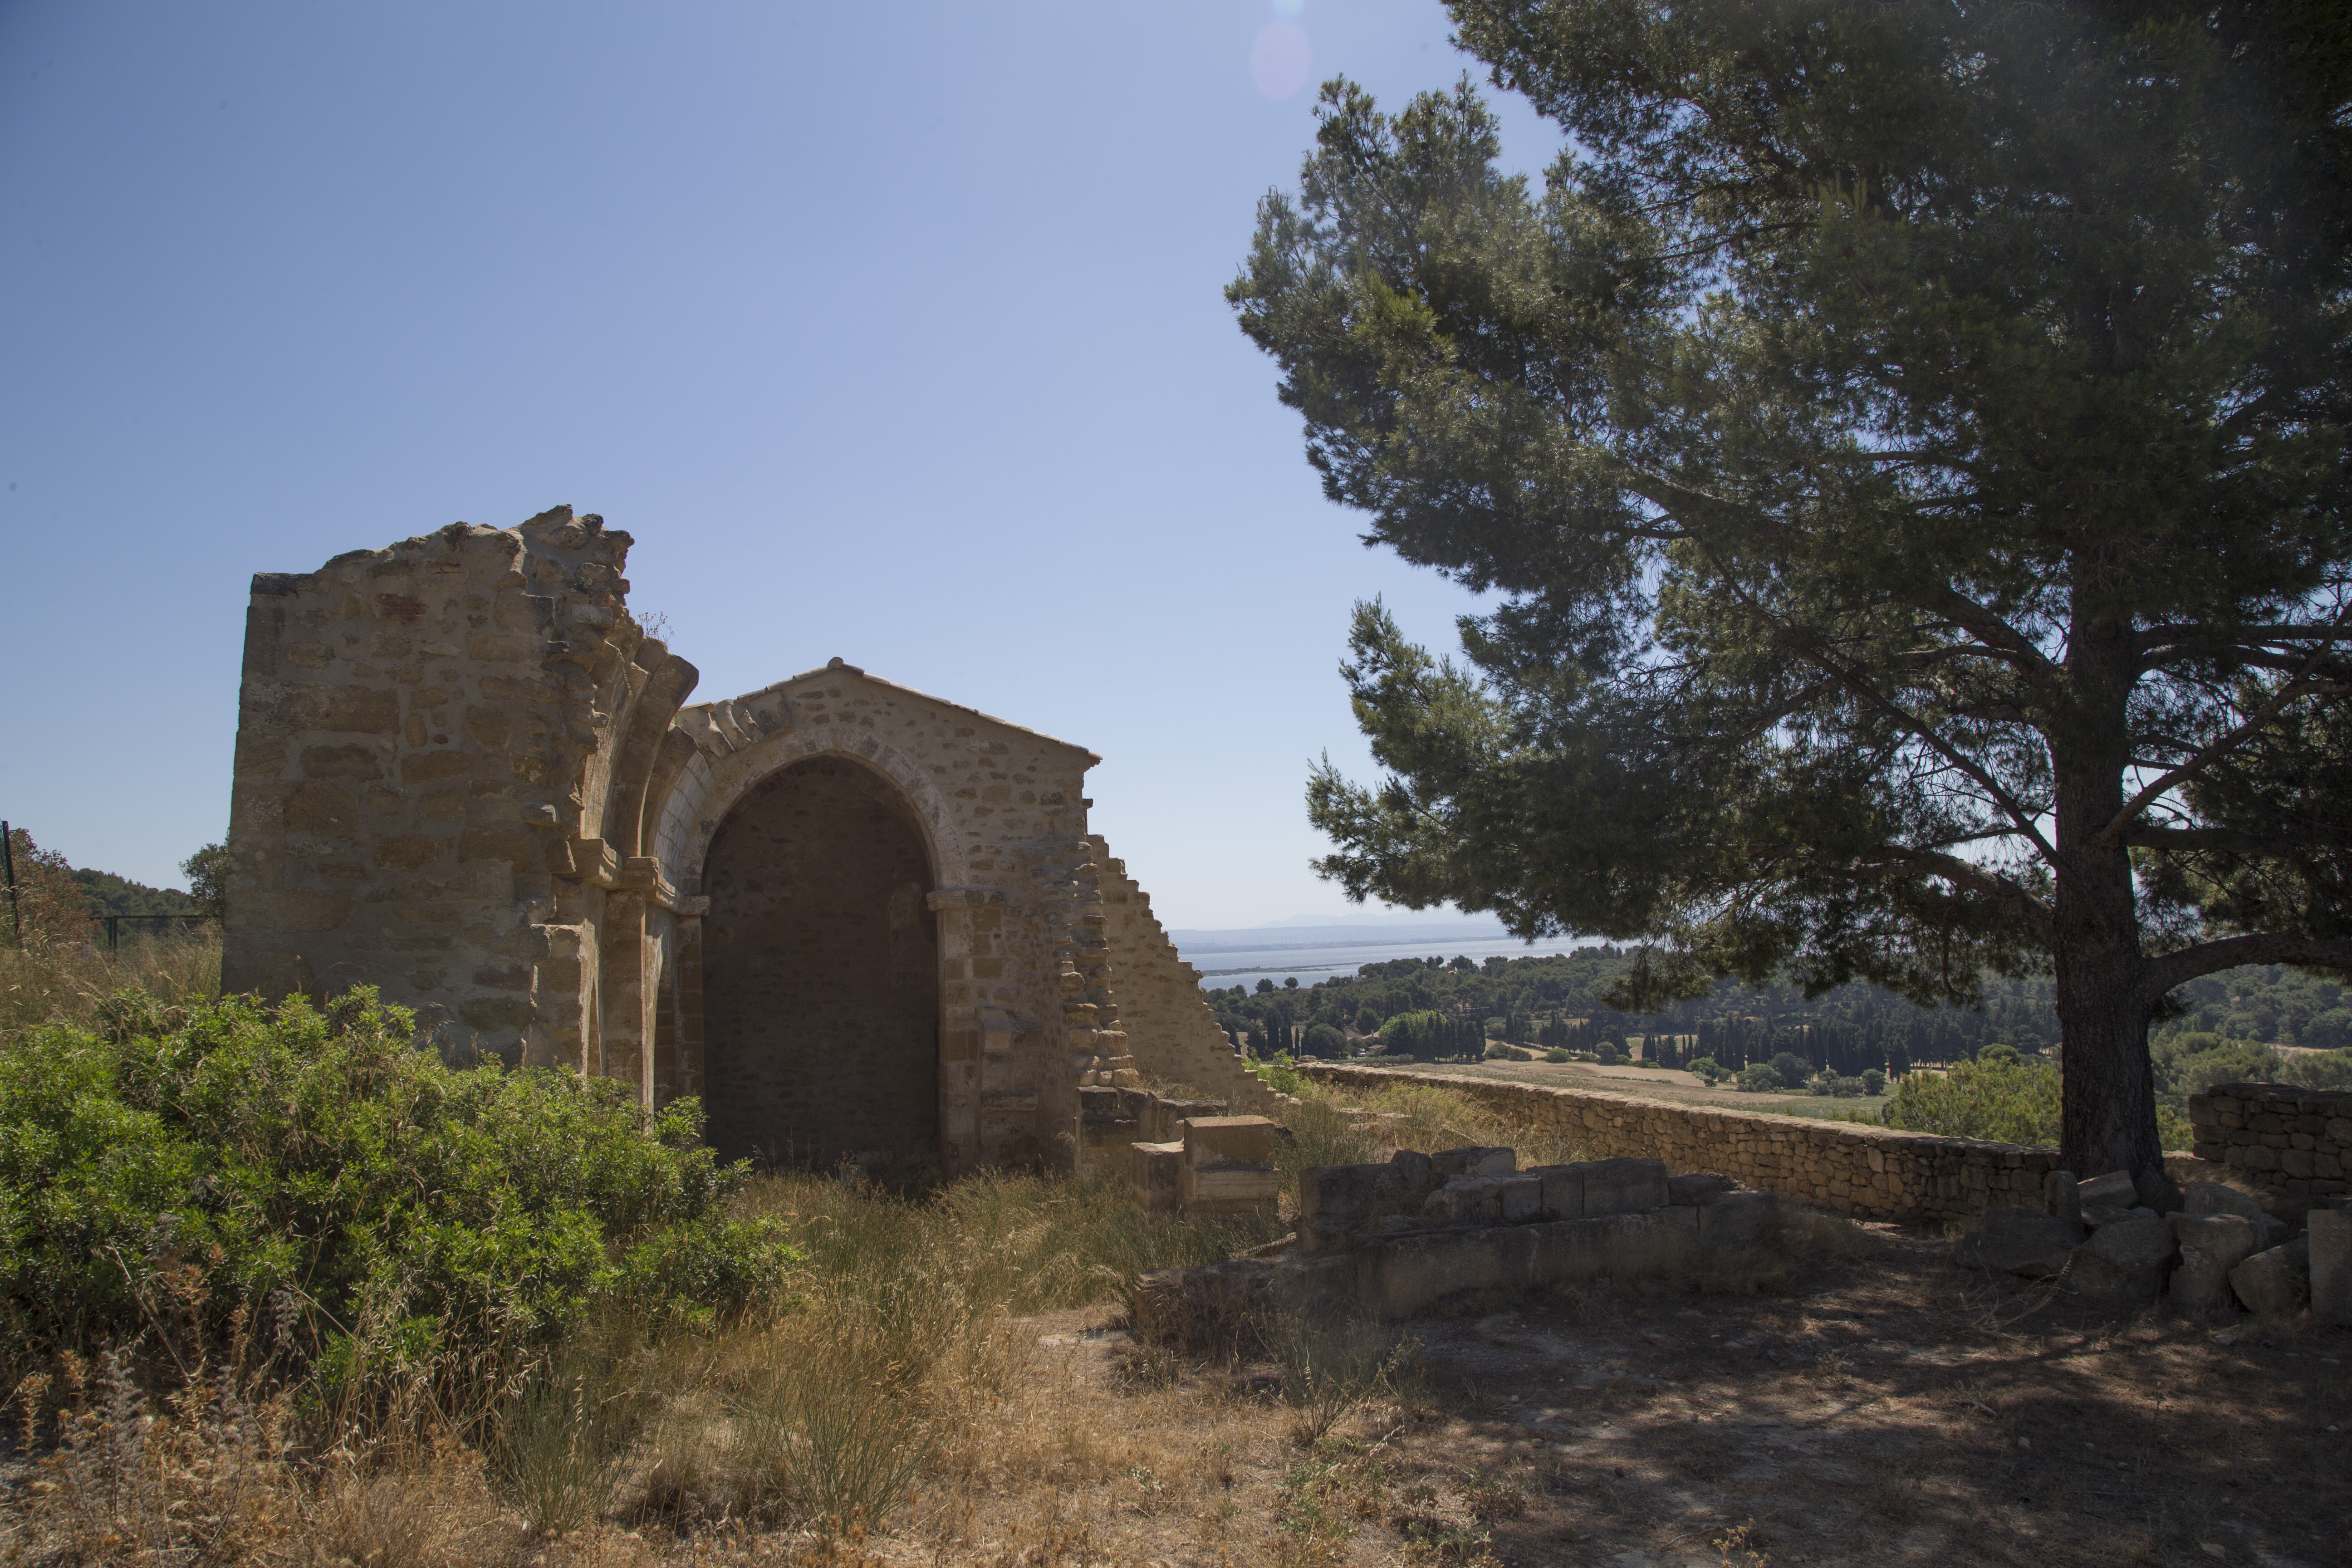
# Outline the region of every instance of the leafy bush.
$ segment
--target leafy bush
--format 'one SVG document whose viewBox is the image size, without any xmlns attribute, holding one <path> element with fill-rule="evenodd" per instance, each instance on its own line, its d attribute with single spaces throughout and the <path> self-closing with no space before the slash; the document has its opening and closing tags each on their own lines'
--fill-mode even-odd
<svg viewBox="0 0 2352 1568">
<path fill-rule="evenodd" d="M 1740 1070 L 1734 1081 L 1738 1089 L 1746 1092 L 1765 1092 L 1781 1089 L 1786 1086 L 1779 1071 L 1770 1063 L 1753 1063 Z"/>
<path fill-rule="evenodd" d="M 1886 1074 L 1881 1069 L 1874 1068 L 1866 1069 L 1861 1076 L 1864 1094 L 1870 1097 L 1878 1097 L 1885 1092 L 1887 1081 Z"/>
<path fill-rule="evenodd" d="M 1306 1032 L 1302 1047 L 1306 1054 L 1321 1058 L 1337 1058 L 1345 1053 L 1346 1037 L 1339 1029 L 1330 1025 L 1318 1023 L 1310 1026 Z"/>
<path fill-rule="evenodd" d="M 1792 1052 L 1783 1051 L 1775 1054 L 1769 1062 L 1778 1076 L 1781 1087 L 1793 1088 L 1802 1085 L 1815 1071 L 1810 1060 Z"/>
<path fill-rule="evenodd" d="M 1571 1053 L 1563 1047 L 1555 1047 L 1546 1050 L 1543 1054 L 1543 1060 L 1553 1063 L 1563 1063 L 1571 1059 Z"/>
<path fill-rule="evenodd" d="M 413 1016 L 360 987 L 319 1011 L 299 997 L 273 1009 L 246 996 L 169 1010 L 139 992 L 114 997 L 98 1032 L 53 1024 L 0 1056 L 0 1309 L 9 1336 L 28 1348 L 70 1348 L 173 1322 L 175 1332 L 217 1335 L 239 1308 L 270 1327 L 272 1352 L 315 1364 L 349 1392 L 385 1376 L 485 1385 L 608 1311 L 643 1322 L 694 1325 L 778 1294 L 795 1254 L 772 1222 L 730 1220 L 722 1205 L 745 1170 L 721 1167 L 699 1140 L 699 1106 L 685 1100 L 646 1116 L 625 1084 L 554 1071 L 452 1067 L 415 1047 Z"/>
<path fill-rule="evenodd" d="M 1700 1079 L 1704 1083 L 1712 1086 L 1732 1076 L 1729 1071 L 1722 1067 L 1711 1057 L 1699 1057 L 1688 1063 L 1685 1069 Z"/>
<path fill-rule="evenodd" d="M 2059 1140 L 2061 1096 L 2060 1073 L 2056 1066 L 2000 1059 L 1988 1049 L 1977 1061 L 1957 1063 L 1941 1076 L 1918 1071 L 1906 1075 L 1881 1114 L 1885 1125 L 1911 1131 L 2019 1144 L 2055 1144 Z"/>
</svg>

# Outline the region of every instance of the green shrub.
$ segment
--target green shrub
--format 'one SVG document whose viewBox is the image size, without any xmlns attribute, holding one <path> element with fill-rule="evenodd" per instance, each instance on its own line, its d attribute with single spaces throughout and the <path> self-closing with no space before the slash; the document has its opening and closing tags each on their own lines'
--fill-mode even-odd
<svg viewBox="0 0 2352 1568">
<path fill-rule="evenodd" d="M 1881 1115 L 1885 1125 L 1911 1131 L 2019 1144 L 2055 1144 L 2059 1138 L 2061 1097 L 2060 1072 L 2054 1065 L 2021 1063 L 2011 1053 L 2010 1060 L 1989 1055 L 1977 1061 L 1958 1063 L 1942 1075 L 1916 1071 L 1904 1076 Z"/>
<path fill-rule="evenodd" d="M 1563 1047 L 1554 1047 L 1544 1051 L 1543 1059 L 1552 1063 L 1563 1063 L 1572 1059 L 1570 1052 Z"/>
<path fill-rule="evenodd" d="M 1781 1089 L 1786 1086 L 1779 1071 L 1769 1063 L 1753 1063 L 1740 1070 L 1734 1080 L 1738 1089 L 1746 1092 L 1766 1092 Z"/>
<path fill-rule="evenodd" d="M 723 1205 L 744 1169 L 721 1167 L 699 1140 L 699 1106 L 684 1100 L 648 1116 L 624 1084 L 557 1071 L 453 1067 L 416 1047 L 413 1016 L 361 987 L 319 1011 L 299 997 L 273 1009 L 247 996 L 166 1010 L 141 993 L 121 993 L 106 1006 L 100 1032 L 53 1024 L 0 1057 L 0 1326 L 24 1348 L 72 1348 L 145 1331 L 217 1336 L 238 1308 L 250 1309 L 273 1353 L 312 1364 L 348 1394 L 392 1377 L 486 1387 L 599 1317 L 692 1326 L 778 1294 L 796 1254 L 772 1222 L 730 1220 Z"/>
<path fill-rule="evenodd" d="M 1328 1024 L 1316 1024 L 1307 1030 L 1303 1045 L 1305 1054 L 1321 1058 L 1336 1059 L 1345 1054 L 1347 1037 L 1339 1028 Z"/>
<path fill-rule="evenodd" d="M 1699 1057 L 1687 1063 L 1685 1069 L 1701 1079 L 1704 1083 L 1712 1086 L 1732 1076 L 1729 1071 L 1722 1067 L 1712 1057 Z"/>
</svg>

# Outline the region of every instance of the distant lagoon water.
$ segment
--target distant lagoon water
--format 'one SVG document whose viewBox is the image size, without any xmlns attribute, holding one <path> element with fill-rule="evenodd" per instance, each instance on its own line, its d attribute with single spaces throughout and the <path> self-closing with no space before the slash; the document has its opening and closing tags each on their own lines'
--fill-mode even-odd
<svg viewBox="0 0 2352 1568">
<path fill-rule="evenodd" d="M 1362 929 L 1299 927 L 1215 931 L 1171 931 L 1181 956 L 1200 972 L 1202 986 L 1218 990 L 1238 984 L 1253 992 L 1260 979 L 1269 979 L 1278 987 L 1294 976 L 1302 989 L 1335 976 L 1353 978 L 1363 965 L 1408 958 L 1466 956 L 1482 963 L 1488 957 L 1519 958 L 1563 954 L 1591 943 L 1564 938 L 1528 944 L 1512 938 L 1498 926 L 1483 931 L 1440 925 L 1423 929 L 1372 926 Z"/>
</svg>

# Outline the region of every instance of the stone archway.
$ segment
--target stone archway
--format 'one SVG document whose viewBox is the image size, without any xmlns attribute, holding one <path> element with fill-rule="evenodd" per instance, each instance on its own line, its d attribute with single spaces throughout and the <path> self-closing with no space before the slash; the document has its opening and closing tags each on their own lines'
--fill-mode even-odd
<svg viewBox="0 0 2352 1568">
<path fill-rule="evenodd" d="M 845 756 L 820 754 L 782 768 L 748 789 L 713 832 L 700 881 L 710 906 L 703 922 L 701 965 L 704 1093 L 708 1137 L 723 1158 L 824 1166 L 867 1152 L 929 1158 L 940 1152 L 940 945 L 927 895 L 936 884 L 926 837 L 902 792 L 887 779 Z"/>
</svg>

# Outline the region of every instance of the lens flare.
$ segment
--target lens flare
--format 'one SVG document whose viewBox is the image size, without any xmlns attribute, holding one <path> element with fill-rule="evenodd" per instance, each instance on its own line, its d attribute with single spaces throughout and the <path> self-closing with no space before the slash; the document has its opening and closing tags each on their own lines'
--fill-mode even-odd
<svg viewBox="0 0 2352 1568">
<path fill-rule="evenodd" d="M 1303 13 L 1305 0 L 1274 0 L 1274 11 L 1276 17 L 1285 20 L 1295 20 Z"/>
<path fill-rule="evenodd" d="M 1313 63 L 1311 47 L 1305 31 L 1292 22 L 1277 21 L 1265 26 L 1257 36 L 1251 51 L 1250 70 L 1258 90 L 1265 97 L 1277 100 L 1289 97 L 1306 84 L 1311 75 Z"/>
</svg>

